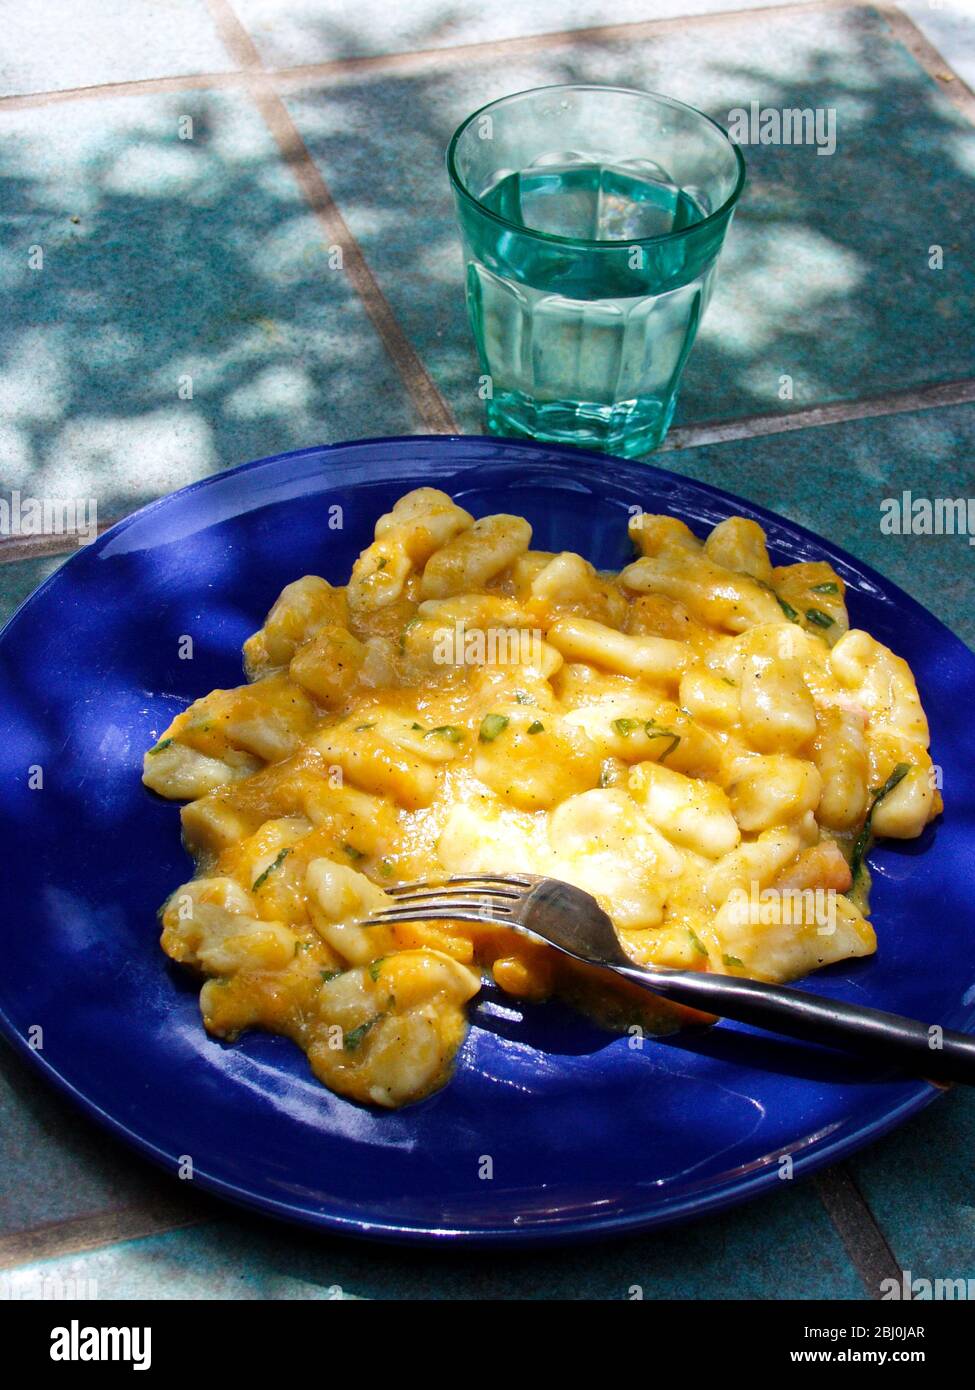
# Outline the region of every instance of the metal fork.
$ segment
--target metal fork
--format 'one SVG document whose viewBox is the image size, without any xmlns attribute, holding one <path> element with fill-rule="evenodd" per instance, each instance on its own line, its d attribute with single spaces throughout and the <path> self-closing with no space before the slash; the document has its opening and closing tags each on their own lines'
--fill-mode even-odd
<svg viewBox="0 0 975 1390">
<path fill-rule="evenodd" d="M 801 1039 L 863 1052 L 937 1081 L 975 1084 L 975 1037 L 883 1011 L 844 1002 L 785 986 L 715 973 L 634 964 L 624 953 L 611 920 L 590 894 L 556 879 L 519 873 L 450 876 L 442 886 L 420 881 L 386 889 L 395 902 L 376 911 L 360 925 L 435 920 L 498 924 L 550 946 L 571 959 L 606 970 L 673 1002 Z"/>
</svg>

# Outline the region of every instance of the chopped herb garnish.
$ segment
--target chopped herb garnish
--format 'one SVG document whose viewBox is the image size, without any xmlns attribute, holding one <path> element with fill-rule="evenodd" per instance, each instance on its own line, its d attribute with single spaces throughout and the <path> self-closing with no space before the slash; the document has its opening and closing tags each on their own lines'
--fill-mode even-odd
<svg viewBox="0 0 975 1390">
<path fill-rule="evenodd" d="M 490 713 L 485 716 L 480 726 L 478 739 L 482 742 L 492 742 L 499 736 L 508 725 L 509 721 L 508 717 L 495 713 Z"/>
<path fill-rule="evenodd" d="M 620 736 L 627 737 L 634 731 L 641 727 L 641 721 L 633 718 L 619 718 L 613 721 L 612 727 Z"/>
<path fill-rule="evenodd" d="M 730 678 L 726 676 L 722 676 L 721 679 L 725 684 L 733 688 L 737 687 L 735 681 Z"/>
<path fill-rule="evenodd" d="M 279 867 L 285 858 L 291 851 L 289 847 L 282 848 L 273 861 L 258 877 L 252 885 L 252 892 L 256 892 L 260 888 L 271 873 Z"/>
<path fill-rule="evenodd" d="M 647 721 L 644 727 L 648 737 L 653 738 L 669 737 L 672 741 L 660 756 L 659 761 L 663 761 L 669 754 L 675 750 L 681 741 L 681 736 L 672 729 L 657 725 L 653 719 Z"/>
<path fill-rule="evenodd" d="M 407 622 L 401 631 L 399 638 L 399 646 L 400 652 L 405 652 L 406 646 L 406 639 L 408 632 L 422 621 L 419 617 L 414 617 Z"/>
<path fill-rule="evenodd" d="M 898 763 L 881 788 L 873 789 L 874 795 L 863 825 L 855 842 L 851 853 L 850 866 L 853 883 L 855 883 L 863 867 L 864 858 L 871 840 L 873 815 L 880 802 L 900 783 L 910 770 L 911 765 L 906 763 Z"/>
<path fill-rule="evenodd" d="M 795 608 L 780 596 L 776 594 L 775 596 L 780 607 L 788 620 L 794 622 L 799 622 L 799 613 Z"/>
<path fill-rule="evenodd" d="M 533 703 L 530 695 L 526 692 L 522 690 L 516 690 L 514 693 L 514 700 L 520 704 L 529 704 Z"/>
<path fill-rule="evenodd" d="M 446 725 L 433 728 L 429 730 L 424 734 L 424 738 L 436 736 L 445 738 L 454 743 L 460 743 L 466 736 L 466 732 L 458 727 Z"/>
<path fill-rule="evenodd" d="M 736 956 L 728 954 L 722 954 L 722 961 L 726 966 L 733 967 L 743 968 L 743 962 Z"/>
<path fill-rule="evenodd" d="M 838 585 L 832 581 L 828 581 L 811 587 L 811 592 L 825 594 L 835 595 L 839 593 Z"/>
<path fill-rule="evenodd" d="M 160 752 L 167 747 L 171 745 L 174 741 L 172 737 L 169 737 L 160 741 L 148 751 L 150 755 L 154 755 Z"/>
<path fill-rule="evenodd" d="M 601 765 L 598 785 L 601 788 L 606 788 L 615 784 L 616 778 L 616 769 L 614 764 L 611 759 L 606 759 Z"/>
<path fill-rule="evenodd" d="M 835 620 L 827 614 L 816 608 L 811 608 L 806 611 L 806 617 L 808 621 L 821 628 L 827 628 L 833 625 Z"/>
<path fill-rule="evenodd" d="M 339 969 L 324 969 L 319 972 L 323 982 L 327 983 L 341 975 L 343 972 Z"/>
<path fill-rule="evenodd" d="M 388 562 L 388 557 L 383 556 L 379 558 L 377 565 L 377 569 L 381 571 L 385 569 Z"/>
<path fill-rule="evenodd" d="M 366 731 L 376 727 L 376 723 L 366 723 L 356 726 L 354 732 L 360 732 Z"/>
<path fill-rule="evenodd" d="M 354 861 L 362 860 L 365 856 L 365 853 L 349 843 L 344 843 L 342 847 L 345 853 Z"/>
<path fill-rule="evenodd" d="M 379 867 L 379 871 L 382 876 L 387 878 L 392 877 L 394 871 L 392 861 L 388 858 L 383 858 L 380 862 Z"/>
<path fill-rule="evenodd" d="M 539 720 L 535 720 L 528 726 L 527 733 L 531 735 L 534 735 L 544 731 L 544 724 Z"/>
<path fill-rule="evenodd" d="M 344 1049 L 348 1052 L 356 1052 L 369 1031 L 386 1015 L 379 1014 L 347 1033 L 344 1038 Z"/>
<path fill-rule="evenodd" d="M 411 724 L 411 730 L 416 731 L 423 731 L 423 726 L 419 722 L 415 721 Z"/>
<path fill-rule="evenodd" d="M 700 939 L 692 929 L 688 928 L 688 934 L 695 951 L 704 956 L 708 955 L 707 949 Z"/>
<path fill-rule="evenodd" d="M 378 981 L 384 956 L 375 960 L 368 965 L 368 972 L 370 977 L 374 982 Z"/>
</svg>

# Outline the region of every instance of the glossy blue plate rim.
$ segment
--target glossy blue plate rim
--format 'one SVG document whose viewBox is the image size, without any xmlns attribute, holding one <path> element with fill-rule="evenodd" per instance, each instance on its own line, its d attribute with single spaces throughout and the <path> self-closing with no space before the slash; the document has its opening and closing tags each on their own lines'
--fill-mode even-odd
<svg viewBox="0 0 975 1390">
<path fill-rule="evenodd" d="M 643 462 L 626 461 L 602 454 L 527 441 L 465 435 L 409 435 L 363 439 L 290 451 L 226 469 L 151 502 L 119 520 L 67 560 L 19 605 L 0 631 L 0 652 L 24 617 L 63 582 L 65 573 L 88 553 L 102 553 L 129 529 L 189 496 L 258 471 L 304 460 L 320 460 L 324 475 L 331 455 L 391 450 L 405 461 L 417 450 L 435 454 L 444 449 L 444 473 L 457 473 L 460 464 L 448 454 L 455 447 L 467 456 L 482 451 L 481 464 L 521 458 L 536 466 L 546 459 L 556 472 L 577 470 L 585 483 L 619 476 L 705 497 L 726 515 L 737 512 L 804 542 L 810 551 L 870 584 L 904 616 L 938 629 L 975 662 L 960 640 L 913 598 L 874 569 L 803 526 L 725 490 Z M 635 1199 L 627 1210 L 568 1217 L 549 1228 L 518 1226 L 511 1223 L 438 1226 L 426 1221 L 395 1220 L 316 1209 L 301 1201 L 290 1203 L 244 1183 L 226 1180 L 204 1163 L 194 1163 L 194 1184 L 239 1206 L 301 1225 L 382 1242 L 538 1246 L 597 1239 L 655 1228 L 718 1211 L 781 1186 L 779 1171 L 764 1155 L 759 1165 L 716 1183 L 710 1191 L 697 1191 L 650 1205 Z M 792 1159 L 797 1177 L 843 1159 L 917 1114 L 944 1090 L 927 1082 L 893 1078 L 898 1098 L 883 1114 L 837 1133 L 813 1137 Z M 56 1067 L 31 1046 L 0 998 L 0 1031 L 23 1058 L 88 1116 L 172 1175 L 181 1155 L 156 1144 L 74 1084 L 65 1067 Z M 975 1023 L 975 990 L 968 987 L 961 1006 L 940 1022 L 965 1029 Z M 431 473 L 423 479 L 428 486 L 443 484 L 445 477 Z"/>
</svg>

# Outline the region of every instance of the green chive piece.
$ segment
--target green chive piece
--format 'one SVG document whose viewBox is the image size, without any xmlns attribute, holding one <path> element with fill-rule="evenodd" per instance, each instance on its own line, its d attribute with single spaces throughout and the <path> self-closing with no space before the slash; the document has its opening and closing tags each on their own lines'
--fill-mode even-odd
<svg viewBox="0 0 975 1390">
<path fill-rule="evenodd" d="M 284 847 L 277 855 L 273 861 L 258 877 L 252 886 L 252 892 L 256 892 L 263 884 L 270 874 L 280 866 L 284 859 L 291 851 L 289 847 Z"/>
<path fill-rule="evenodd" d="M 833 625 L 835 620 L 827 614 L 816 608 L 811 608 L 806 611 L 806 617 L 808 621 L 821 628 L 827 628 Z"/>
<path fill-rule="evenodd" d="M 910 771 L 911 765 L 906 763 L 898 763 L 882 787 L 874 789 L 874 797 L 869 808 L 863 825 L 855 842 L 851 855 L 850 866 L 854 886 L 863 868 L 865 856 L 871 841 L 873 816 L 876 808 Z"/>
<path fill-rule="evenodd" d="M 407 635 L 412 628 L 419 624 L 422 620 L 418 617 L 414 617 L 406 623 L 400 633 L 399 640 L 399 649 L 401 653 L 405 652 Z"/>
<path fill-rule="evenodd" d="M 357 1051 L 364 1039 L 372 1029 L 385 1015 L 379 1014 L 347 1033 L 344 1038 L 344 1048 L 348 1053 Z"/>
<path fill-rule="evenodd" d="M 171 745 L 174 741 L 172 737 L 169 737 L 160 741 L 148 751 L 149 755 L 154 755 L 160 752 L 167 747 Z"/>
<path fill-rule="evenodd" d="M 669 737 L 672 741 L 660 756 L 660 762 L 667 758 L 677 747 L 681 741 L 681 736 L 672 729 L 657 725 L 653 719 L 647 721 L 644 727 L 648 737 L 653 738 Z"/>
<path fill-rule="evenodd" d="M 375 728 L 377 724 L 373 723 L 367 723 L 355 726 L 354 732 L 363 732 Z"/>
<path fill-rule="evenodd" d="M 375 960 L 368 965 L 368 972 L 373 982 L 378 981 L 382 963 L 385 958 L 383 957 Z"/>
<path fill-rule="evenodd" d="M 535 720 L 528 726 L 527 733 L 530 735 L 538 734 L 544 730 L 544 724 L 539 720 Z"/>
<path fill-rule="evenodd" d="M 733 967 L 743 968 L 743 962 L 736 956 L 728 954 L 722 954 L 722 961 L 726 966 Z"/>
<path fill-rule="evenodd" d="M 613 721 L 612 726 L 616 733 L 624 737 L 628 737 L 632 732 L 641 727 L 641 720 L 630 718 L 620 718 Z"/>
<path fill-rule="evenodd" d="M 707 949 L 700 939 L 692 929 L 688 928 L 688 934 L 695 951 L 704 956 L 708 955 Z"/>
<path fill-rule="evenodd" d="M 466 736 L 465 731 L 455 726 L 438 726 L 427 731 L 424 735 L 425 738 L 436 736 L 445 738 L 454 743 L 460 743 Z"/>
<path fill-rule="evenodd" d="M 829 581 L 812 586 L 811 592 L 825 594 L 835 595 L 839 594 L 839 587 L 834 581 Z"/>
<path fill-rule="evenodd" d="M 343 972 L 338 969 L 322 969 L 320 973 L 322 981 L 326 983 L 340 976 Z"/>
<path fill-rule="evenodd" d="M 359 861 L 365 857 L 365 853 L 349 843 L 344 843 L 342 847 L 345 853 L 354 861 Z"/>
<path fill-rule="evenodd" d="M 797 610 L 785 600 L 776 594 L 775 596 L 780 607 L 788 620 L 794 622 L 799 622 L 799 614 Z"/>
<path fill-rule="evenodd" d="M 508 717 L 495 713 L 490 713 L 485 716 L 480 726 L 478 739 L 482 742 L 493 742 L 509 724 Z"/>
</svg>

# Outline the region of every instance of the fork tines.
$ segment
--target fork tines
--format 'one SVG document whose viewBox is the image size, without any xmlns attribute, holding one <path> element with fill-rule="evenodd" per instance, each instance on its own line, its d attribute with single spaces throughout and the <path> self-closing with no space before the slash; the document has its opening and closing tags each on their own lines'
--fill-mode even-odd
<svg viewBox="0 0 975 1390">
<path fill-rule="evenodd" d="M 524 875 L 490 875 L 473 874 L 452 876 L 440 884 L 433 884 L 426 880 L 394 886 L 385 890 L 389 896 L 394 896 L 400 899 L 425 894 L 444 894 L 448 888 L 451 893 L 466 894 L 479 892 L 516 899 L 521 898 L 532 886 L 532 880 Z"/>
<path fill-rule="evenodd" d="M 521 901 L 533 885 L 532 879 L 524 875 L 472 875 L 453 875 L 440 886 L 423 881 L 391 887 L 386 891 L 393 900 L 388 907 L 379 908 L 370 915 L 369 922 L 397 922 L 429 919 L 446 920 L 453 918 L 481 921 L 510 917 L 516 904 Z"/>
</svg>

